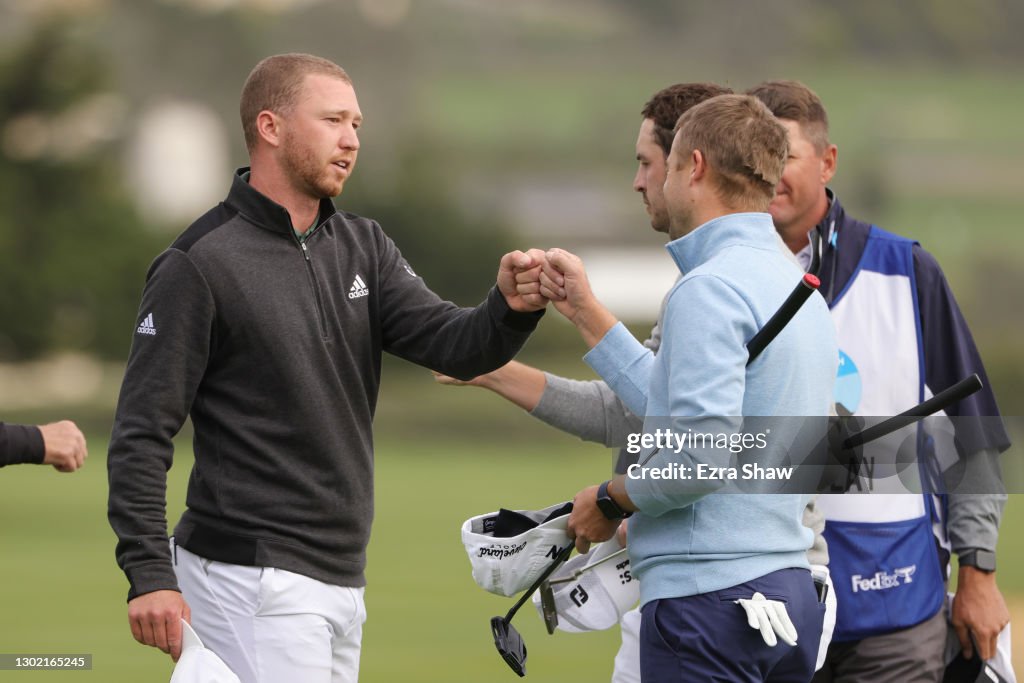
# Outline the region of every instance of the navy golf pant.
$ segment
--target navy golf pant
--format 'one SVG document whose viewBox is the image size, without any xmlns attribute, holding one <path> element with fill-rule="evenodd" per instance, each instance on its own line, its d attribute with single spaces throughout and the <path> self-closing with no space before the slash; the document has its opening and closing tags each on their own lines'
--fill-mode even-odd
<svg viewBox="0 0 1024 683">
<path fill-rule="evenodd" d="M 806 683 L 812 679 L 823 624 L 824 604 L 819 603 L 810 573 L 802 569 L 784 569 L 736 586 L 709 593 L 686 597 L 655 600 L 643 605 L 640 641 L 641 676 L 643 683 L 736 682 Z M 743 598 L 748 599 L 756 592 L 762 593 L 766 598 L 785 602 L 787 611 L 798 633 L 797 646 L 790 646 L 780 641 L 775 647 L 768 647 L 759 631 L 749 626 L 744 609 L 733 601 Z"/>
</svg>

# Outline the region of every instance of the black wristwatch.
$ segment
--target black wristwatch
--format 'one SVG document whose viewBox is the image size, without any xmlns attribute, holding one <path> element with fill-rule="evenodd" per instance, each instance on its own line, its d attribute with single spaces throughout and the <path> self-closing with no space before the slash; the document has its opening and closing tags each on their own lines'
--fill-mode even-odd
<svg viewBox="0 0 1024 683">
<path fill-rule="evenodd" d="M 605 517 L 610 520 L 619 520 L 631 516 L 632 512 L 623 510 L 616 501 L 612 498 L 608 492 L 610 481 L 606 481 L 600 485 L 597 494 L 597 505 Z"/>
<path fill-rule="evenodd" d="M 987 573 L 993 573 L 996 569 L 996 556 L 995 552 L 981 549 L 973 549 L 958 555 L 959 566 L 970 566 Z"/>
</svg>

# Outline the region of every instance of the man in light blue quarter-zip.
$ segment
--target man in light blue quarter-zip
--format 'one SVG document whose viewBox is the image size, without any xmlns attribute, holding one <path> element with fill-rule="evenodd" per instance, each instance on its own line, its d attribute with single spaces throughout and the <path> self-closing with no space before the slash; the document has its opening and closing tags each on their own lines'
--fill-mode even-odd
<svg viewBox="0 0 1024 683">
<path fill-rule="evenodd" d="M 580 259 L 562 250 L 549 251 L 539 290 L 577 326 L 591 350 L 585 358 L 636 414 L 645 415 L 644 432 L 637 437 L 642 467 L 576 494 L 570 525 L 580 549 L 611 536 L 620 519 L 636 512 L 630 523 L 630 557 L 641 584 L 641 672 L 644 683 L 699 680 L 760 681 L 809 681 L 813 673 L 824 608 L 815 592 L 805 556 L 813 535 L 800 521 L 807 495 L 729 493 L 728 466 L 737 459 L 731 449 L 686 442 L 691 433 L 712 433 L 734 444 L 736 437 L 758 440 L 741 421 L 746 417 L 827 416 L 838 355 L 833 327 L 824 301 L 815 294 L 764 352 L 748 366 L 747 343 L 779 307 L 803 273 L 779 252 L 767 208 L 787 158 L 786 131 L 762 104 L 746 96 L 722 95 L 690 109 L 677 123 L 664 190 L 670 221 L 668 250 L 684 275 L 670 293 L 665 313 L 662 347 L 655 358 L 592 296 Z M 794 628 L 785 642 L 770 647 L 748 624 L 748 615 L 760 609 L 773 618 L 790 619 Z M 775 419 L 771 428 L 796 423 Z"/>
</svg>

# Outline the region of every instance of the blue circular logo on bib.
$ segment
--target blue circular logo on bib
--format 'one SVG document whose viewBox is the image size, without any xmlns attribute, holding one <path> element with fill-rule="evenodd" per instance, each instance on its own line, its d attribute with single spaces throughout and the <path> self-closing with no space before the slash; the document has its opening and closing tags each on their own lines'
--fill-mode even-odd
<svg viewBox="0 0 1024 683">
<path fill-rule="evenodd" d="M 841 405 L 851 414 L 856 413 L 859 406 L 862 394 L 862 388 L 861 379 L 856 365 L 850 357 L 844 351 L 839 350 L 839 361 L 835 386 L 835 401 L 837 405 Z"/>
</svg>

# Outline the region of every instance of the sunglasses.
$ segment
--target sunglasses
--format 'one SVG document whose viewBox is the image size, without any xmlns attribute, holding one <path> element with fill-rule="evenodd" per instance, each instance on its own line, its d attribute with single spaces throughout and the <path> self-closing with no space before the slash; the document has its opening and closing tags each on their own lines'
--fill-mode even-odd
<svg viewBox="0 0 1024 683">
<path fill-rule="evenodd" d="M 521 635 L 510 622 L 518 611 L 547 580 L 561 564 L 567 560 L 574 547 L 574 542 L 570 542 L 558 552 L 555 558 L 552 562 L 511 608 L 505 616 L 496 616 L 491 619 L 491 628 L 496 648 L 503 659 L 518 676 L 524 677 L 526 673 L 527 648 Z M 554 630 L 549 626 L 549 633 Z M 550 587 L 545 588 L 550 592 Z"/>
</svg>

